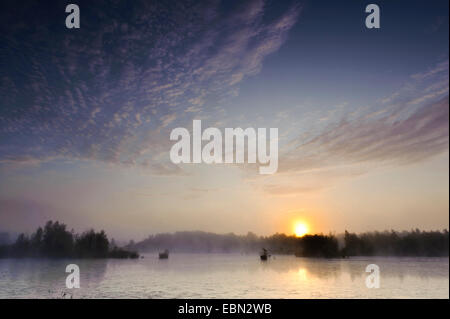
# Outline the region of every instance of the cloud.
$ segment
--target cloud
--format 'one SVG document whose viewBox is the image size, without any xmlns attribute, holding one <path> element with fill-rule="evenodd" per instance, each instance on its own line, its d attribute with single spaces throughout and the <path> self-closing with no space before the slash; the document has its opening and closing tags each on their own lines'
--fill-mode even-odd
<svg viewBox="0 0 450 319">
<path fill-rule="evenodd" d="M 439 73 L 446 72 L 448 72 L 449 66 L 449 62 L 448 60 L 438 63 L 437 65 L 430 69 L 425 72 L 413 74 L 411 77 L 414 79 L 422 80 L 423 79 L 428 78 Z"/>
<path fill-rule="evenodd" d="M 301 194 L 314 192 L 318 191 L 322 189 L 322 187 L 316 186 L 317 187 L 311 186 L 310 186 L 288 185 L 267 185 L 263 187 L 263 191 L 271 195 L 280 196 L 284 196 L 297 195 Z"/>
<path fill-rule="evenodd" d="M 161 124 L 160 128 L 164 128 L 166 127 L 173 122 L 176 118 L 176 113 L 171 113 L 173 114 L 168 114 L 161 117 Z"/>
<path fill-rule="evenodd" d="M 399 165 L 404 165 L 425 160 L 448 150 L 448 138 L 449 132 L 448 111 L 449 107 L 448 92 L 448 59 L 434 65 L 422 72 L 411 75 L 401 88 L 386 97 L 382 97 L 372 102 L 368 101 L 366 105 L 348 110 L 338 107 L 327 111 L 326 115 L 313 113 L 303 115 L 307 120 L 307 124 L 315 122 L 310 130 L 305 130 L 300 134 L 290 133 L 281 147 L 278 172 L 309 172 L 321 170 L 337 169 L 351 165 L 363 165 L 366 171 L 370 169 L 370 165 L 390 164 Z M 279 116 L 285 125 L 290 121 Z M 334 113 L 339 109 L 338 115 Z"/>
<path fill-rule="evenodd" d="M 325 130 L 310 140 L 290 151 L 279 161 L 279 171 L 301 171 L 310 169 L 369 162 L 407 164 L 424 160 L 448 150 L 449 124 L 449 99 L 447 95 L 439 101 L 424 105 L 407 117 L 402 119 L 393 118 L 390 113 L 374 118 L 370 117 L 354 119 L 355 120 L 344 119 L 336 125 Z"/>
<path fill-rule="evenodd" d="M 140 165 L 154 159 L 157 155 L 141 157 L 154 151 L 149 134 L 170 128 L 174 121 L 188 123 L 194 115 L 208 111 L 208 105 L 216 105 L 236 94 L 238 85 L 246 78 L 259 72 L 266 57 L 280 48 L 298 17 L 300 9 L 297 5 L 276 15 L 270 12 L 262 0 L 228 3 L 225 11 L 222 1 L 202 1 L 169 3 L 141 1 L 102 1 L 94 2 L 80 0 L 78 4 L 83 10 L 82 28 L 77 31 L 54 27 L 53 18 L 65 11 L 63 3 L 35 6 L 26 2 L 15 10 L 14 19 L 6 8 L 0 12 L 0 25 L 2 29 L 2 59 L 8 63 L 0 69 L 0 160 L 17 161 L 24 157 L 40 161 L 52 158 L 87 159 L 126 165 Z M 160 173 L 165 163 L 159 162 L 144 167 L 155 167 Z M 42 20 L 42 15 L 53 17 Z"/>
</svg>

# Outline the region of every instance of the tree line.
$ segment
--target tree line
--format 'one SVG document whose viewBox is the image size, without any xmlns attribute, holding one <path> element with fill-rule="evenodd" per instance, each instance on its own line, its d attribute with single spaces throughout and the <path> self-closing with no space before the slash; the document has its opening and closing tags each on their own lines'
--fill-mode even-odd
<svg viewBox="0 0 450 319">
<path fill-rule="evenodd" d="M 81 234 L 75 234 L 74 231 L 68 231 L 66 225 L 58 222 L 48 221 L 43 228 L 39 227 L 36 231 L 29 236 L 23 233 L 19 235 L 13 244 L 0 246 L 0 257 L 23 258 L 27 257 L 62 258 L 138 258 L 139 256 L 136 252 L 127 250 L 116 246 L 112 240 L 111 243 L 104 231 L 96 232 L 92 229 Z"/>
<path fill-rule="evenodd" d="M 274 254 L 294 254 L 300 257 L 323 257 L 327 258 L 357 256 L 449 256 L 449 234 L 447 230 L 441 231 L 427 231 L 413 230 L 400 232 L 391 231 L 357 234 L 346 231 L 344 235 L 324 234 L 307 235 L 299 237 L 282 234 L 275 234 L 271 236 L 258 236 L 250 232 L 246 235 L 226 234 L 218 234 L 198 231 L 192 232 L 180 232 L 151 235 L 143 241 L 130 243 L 126 248 L 149 252 L 165 249 L 181 252 L 201 252 L 205 253 L 216 252 L 224 252 L 253 253 L 265 248 Z"/>
<path fill-rule="evenodd" d="M 390 256 L 414 256 L 437 257 L 449 255 L 449 234 L 448 230 L 441 231 L 430 231 L 426 232 L 417 229 L 409 232 L 397 232 L 393 231 L 387 232 L 371 232 L 358 235 L 350 233 L 346 231 L 344 235 L 345 245 L 342 253 L 347 256 L 358 256 L 362 255 L 369 256 L 375 255 Z"/>
<path fill-rule="evenodd" d="M 114 242 L 109 240 L 104 230 L 97 232 L 90 230 L 80 234 L 75 234 L 73 230 L 69 232 L 65 224 L 50 221 L 29 236 L 21 233 L 12 244 L 0 244 L 0 257 L 10 257 L 14 258 L 29 257 L 70 258 L 139 258 L 137 251 L 144 252 L 150 252 L 168 249 L 173 252 L 226 253 L 232 252 L 245 253 L 259 252 L 263 247 L 273 254 L 294 254 L 300 257 L 323 257 L 328 258 L 358 256 L 421 256 L 430 257 L 449 256 L 449 230 L 437 231 L 423 231 L 417 230 L 398 232 L 394 231 L 372 232 L 358 234 L 345 231 L 344 235 L 324 234 L 307 235 L 299 237 L 279 233 L 269 236 L 258 236 L 250 232 L 246 235 L 223 234 L 195 231 L 156 234 L 136 243 L 132 241 L 126 246 L 122 248 L 117 247 Z"/>
</svg>

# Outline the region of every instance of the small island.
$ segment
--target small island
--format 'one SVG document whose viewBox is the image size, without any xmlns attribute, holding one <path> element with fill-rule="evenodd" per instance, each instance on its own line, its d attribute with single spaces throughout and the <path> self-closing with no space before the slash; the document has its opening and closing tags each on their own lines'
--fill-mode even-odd
<svg viewBox="0 0 450 319">
<path fill-rule="evenodd" d="M 0 258 L 118 258 L 122 259 L 133 258 L 131 259 L 139 258 L 139 254 L 134 251 L 130 251 L 116 246 L 113 240 L 111 243 L 104 231 L 96 232 L 92 229 L 81 234 L 75 234 L 74 231 L 68 231 L 66 225 L 57 221 L 48 221 L 43 228 L 39 227 L 36 231 L 29 236 L 23 233 L 19 235 L 13 244 L 0 246 Z"/>
</svg>

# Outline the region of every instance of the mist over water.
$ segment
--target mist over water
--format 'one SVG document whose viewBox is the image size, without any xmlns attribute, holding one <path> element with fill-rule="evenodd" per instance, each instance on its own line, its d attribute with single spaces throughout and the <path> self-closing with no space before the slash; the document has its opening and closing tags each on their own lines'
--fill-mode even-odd
<svg viewBox="0 0 450 319">
<path fill-rule="evenodd" d="M 174 253 L 166 260 L 159 260 L 156 253 L 151 253 L 138 260 L 87 259 L 81 260 L 68 259 L 56 260 L 30 259 L 0 259 L 0 298 L 60 298 L 64 292 L 74 298 L 449 298 L 449 257 L 439 258 L 358 257 L 347 259 L 331 259 L 299 258 L 292 256 L 275 256 L 266 262 L 260 262 L 258 254 L 196 254 Z M 68 263 L 75 263 L 80 267 L 81 289 L 67 289 L 65 285 L 66 275 L 65 268 Z M 380 289 L 368 289 L 364 283 L 368 275 L 365 271 L 367 264 L 377 264 L 380 268 Z"/>
</svg>

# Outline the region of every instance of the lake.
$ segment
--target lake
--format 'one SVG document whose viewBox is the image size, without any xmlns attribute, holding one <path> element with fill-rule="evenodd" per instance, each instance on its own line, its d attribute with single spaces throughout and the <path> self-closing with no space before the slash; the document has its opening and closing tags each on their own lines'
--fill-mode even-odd
<svg viewBox="0 0 450 319">
<path fill-rule="evenodd" d="M 299 258 L 292 256 L 275 256 L 266 262 L 259 261 L 259 255 L 223 254 L 171 254 L 169 260 L 159 260 L 156 254 L 144 254 L 144 259 L 130 260 L 66 260 L 0 259 L 0 298 L 60 298 L 64 292 L 75 298 L 449 298 L 449 258 L 412 258 L 362 257 L 346 259 L 325 259 Z M 65 269 L 67 264 L 77 264 L 80 269 L 80 289 L 67 289 L 65 285 L 66 276 Z M 380 288 L 366 288 L 366 267 L 369 263 L 379 265 L 380 275 Z"/>
</svg>

